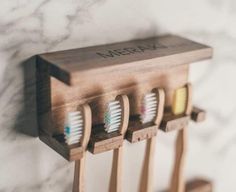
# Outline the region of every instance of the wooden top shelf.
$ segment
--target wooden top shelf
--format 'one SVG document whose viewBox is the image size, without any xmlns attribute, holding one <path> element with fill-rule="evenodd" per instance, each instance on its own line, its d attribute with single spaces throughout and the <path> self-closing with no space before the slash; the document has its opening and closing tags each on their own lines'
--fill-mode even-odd
<svg viewBox="0 0 236 192">
<path fill-rule="evenodd" d="M 178 36 L 170 35 L 138 40 L 111 44 L 84 48 L 47 53 L 38 55 L 37 59 L 39 64 L 44 64 L 49 66 L 49 73 L 56 78 L 68 84 L 72 84 L 73 77 L 80 77 L 86 75 L 90 76 L 100 74 L 101 68 L 103 68 L 102 72 L 119 69 L 119 70 L 132 68 L 135 66 L 135 70 L 142 70 L 153 67 L 158 68 L 164 68 L 178 65 L 191 63 L 197 61 L 210 58 L 212 55 L 212 48 L 208 46 L 194 42 Z"/>
</svg>

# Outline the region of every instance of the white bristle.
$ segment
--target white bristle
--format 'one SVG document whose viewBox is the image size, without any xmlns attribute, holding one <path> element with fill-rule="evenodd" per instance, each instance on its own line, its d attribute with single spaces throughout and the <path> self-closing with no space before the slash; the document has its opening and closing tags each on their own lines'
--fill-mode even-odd
<svg viewBox="0 0 236 192">
<path fill-rule="evenodd" d="M 140 119 L 143 124 L 146 123 L 152 122 L 154 119 L 156 115 L 157 104 L 157 100 L 156 95 L 155 93 L 149 93 L 145 95 L 142 102 L 141 112 Z"/>
<path fill-rule="evenodd" d="M 105 130 L 108 134 L 109 133 L 119 130 L 119 129 L 121 122 L 122 108 L 121 110 L 120 102 L 118 101 L 112 101 L 107 104 L 107 108 L 104 116 Z"/>
<path fill-rule="evenodd" d="M 65 140 L 65 142 L 69 145 L 76 144 L 74 143 L 79 143 L 83 133 L 83 119 L 80 111 L 76 111 L 74 112 L 69 112 L 67 115 L 64 132 Z"/>
</svg>

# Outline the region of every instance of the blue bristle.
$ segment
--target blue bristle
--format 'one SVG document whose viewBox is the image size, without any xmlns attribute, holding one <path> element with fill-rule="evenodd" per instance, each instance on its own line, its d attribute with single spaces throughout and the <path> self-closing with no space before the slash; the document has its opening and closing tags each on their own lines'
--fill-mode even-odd
<svg viewBox="0 0 236 192">
<path fill-rule="evenodd" d="M 65 129 L 66 133 L 69 134 L 70 134 L 70 127 L 67 126 Z"/>
</svg>

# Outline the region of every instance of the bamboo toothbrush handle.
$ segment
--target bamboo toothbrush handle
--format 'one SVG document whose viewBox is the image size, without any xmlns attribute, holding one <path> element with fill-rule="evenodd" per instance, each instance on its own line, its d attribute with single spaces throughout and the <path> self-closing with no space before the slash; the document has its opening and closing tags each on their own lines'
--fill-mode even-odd
<svg viewBox="0 0 236 192">
<path fill-rule="evenodd" d="M 74 182 L 73 185 L 73 192 L 84 192 L 85 190 L 85 167 L 86 151 L 90 136 L 91 135 L 92 119 L 91 115 L 92 115 L 90 107 L 88 104 L 83 104 L 85 105 L 82 105 L 80 110 L 82 111 L 83 116 L 84 128 L 84 132 L 81 141 L 81 146 L 82 146 L 84 151 L 83 154 L 82 158 L 76 161 L 75 162 Z"/>
<path fill-rule="evenodd" d="M 75 166 L 74 179 L 73 188 L 73 192 L 84 192 L 85 190 L 84 176 L 85 174 L 84 175 L 85 169 L 85 153 L 84 156 L 79 160 L 75 161 Z"/>
<path fill-rule="evenodd" d="M 152 192 L 153 190 L 153 182 L 152 184 L 153 178 L 154 163 L 154 159 L 156 140 L 156 136 L 153 137 L 147 140 L 145 153 L 145 158 L 143 164 L 141 179 L 139 188 L 139 192 Z M 165 93 L 163 89 L 159 88 L 158 89 L 154 89 L 153 92 L 155 92 L 157 96 L 158 101 L 158 105 L 156 109 L 156 117 L 154 121 L 154 124 L 158 127 L 159 127 L 160 124 L 163 117 L 165 100 Z M 158 132 L 158 128 L 157 127 L 157 129 Z"/>
<path fill-rule="evenodd" d="M 123 152 L 123 148 L 122 146 L 120 147 L 115 149 L 114 148 L 113 153 L 112 170 L 110 179 L 109 192 L 121 192 L 122 190 L 122 166 Z M 128 126 L 129 118 L 129 100 L 127 96 L 128 95 L 120 95 L 115 98 L 120 102 L 120 103 L 122 110 L 122 115 L 120 129 L 119 128 L 120 134 L 124 136 L 125 134 Z"/>
<path fill-rule="evenodd" d="M 140 183 L 139 192 L 152 192 L 153 188 L 152 180 L 153 177 L 154 161 L 155 148 L 156 142 L 156 136 L 153 137 L 147 140 L 146 146 L 146 150 L 145 158 L 143 166 L 141 179 Z"/>
<path fill-rule="evenodd" d="M 123 148 L 122 146 L 118 148 L 113 150 L 113 154 L 112 169 L 110 181 L 109 192 L 121 192 L 122 190 L 122 164 L 123 152 Z"/>
<path fill-rule="evenodd" d="M 183 175 L 184 167 L 184 162 L 186 154 L 187 131 L 186 127 L 178 132 L 178 135 L 176 141 L 176 147 L 175 162 L 174 169 L 171 181 L 171 185 L 170 192 L 185 192 L 185 184 Z"/>
<path fill-rule="evenodd" d="M 171 180 L 171 185 L 170 192 L 185 192 L 184 170 L 184 163 L 186 154 L 187 142 L 187 127 L 184 127 L 182 130 L 178 131 L 178 133 L 176 141 L 176 149 L 174 169 Z M 190 115 L 192 110 L 192 86 L 189 82 L 186 86 L 187 92 L 187 97 L 186 104 L 185 115 Z"/>
</svg>

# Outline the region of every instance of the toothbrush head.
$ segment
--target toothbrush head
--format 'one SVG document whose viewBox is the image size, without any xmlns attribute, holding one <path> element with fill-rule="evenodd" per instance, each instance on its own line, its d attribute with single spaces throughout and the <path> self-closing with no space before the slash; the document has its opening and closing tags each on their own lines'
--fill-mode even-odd
<svg viewBox="0 0 236 192">
<path fill-rule="evenodd" d="M 174 98 L 172 108 L 172 112 L 174 115 L 178 115 L 183 114 L 190 115 L 190 114 L 192 110 L 192 85 L 189 83 L 185 85 L 187 86 L 182 87 L 177 89 L 174 94 Z"/>
<path fill-rule="evenodd" d="M 173 104 L 172 107 L 172 111 L 174 115 L 177 115 L 185 113 L 186 109 L 187 102 L 188 96 L 188 94 L 187 87 L 184 87 L 180 88 L 175 91 Z"/>
<path fill-rule="evenodd" d="M 140 119 L 143 124 L 148 123 L 155 121 L 155 118 L 157 114 L 156 115 L 157 111 L 157 98 L 156 93 L 151 93 L 153 92 L 146 94 L 143 99 L 142 101 L 141 108 L 141 112 Z"/>
<path fill-rule="evenodd" d="M 108 133 L 114 132 L 119 130 L 121 125 L 122 117 L 122 110 L 121 106 L 120 101 L 115 100 L 110 102 L 107 105 L 106 111 L 104 116 L 105 130 Z"/>
<path fill-rule="evenodd" d="M 83 124 L 84 124 L 82 115 L 81 111 L 77 111 L 73 112 L 69 112 L 67 115 L 67 117 L 64 130 L 65 142 L 69 145 L 75 144 L 80 142 L 83 134 Z"/>
</svg>

